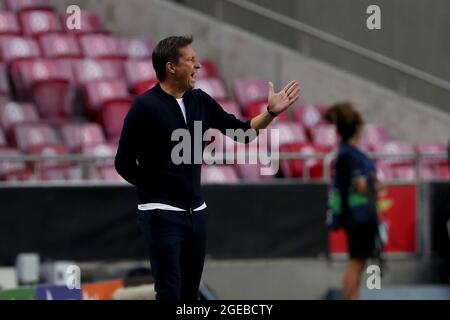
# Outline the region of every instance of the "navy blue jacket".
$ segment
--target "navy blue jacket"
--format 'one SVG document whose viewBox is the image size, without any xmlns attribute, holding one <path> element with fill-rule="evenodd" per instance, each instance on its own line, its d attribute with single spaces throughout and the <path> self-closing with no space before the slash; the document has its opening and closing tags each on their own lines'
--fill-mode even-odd
<svg viewBox="0 0 450 320">
<path fill-rule="evenodd" d="M 152 202 L 163 203 L 179 207 L 187 210 L 197 207 L 203 203 L 200 184 L 201 180 L 201 164 L 174 164 L 171 158 L 172 149 L 181 141 L 171 141 L 172 132 L 179 128 L 188 128 L 191 135 L 191 154 L 194 158 L 194 121 L 202 121 L 202 135 L 208 128 L 215 128 L 224 133 L 226 129 L 250 129 L 250 121 L 245 122 L 224 111 L 220 105 L 206 93 L 199 89 L 190 90 L 184 94 L 183 99 L 186 108 L 187 126 L 180 108 L 175 98 L 162 90 L 158 83 L 156 86 L 136 98 L 124 121 L 123 127 L 115 160 L 115 167 L 118 173 L 127 181 L 137 187 L 139 203 L 148 203 Z M 201 141 L 202 151 L 206 143 Z M 202 136 L 196 139 L 202 141 Z"/>
</svg>

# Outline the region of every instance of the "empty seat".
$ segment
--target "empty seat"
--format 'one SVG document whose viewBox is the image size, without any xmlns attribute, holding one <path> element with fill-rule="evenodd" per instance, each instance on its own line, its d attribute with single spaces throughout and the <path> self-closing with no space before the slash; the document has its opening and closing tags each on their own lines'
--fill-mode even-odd
<svg viewBox="0 0 450 320">
<path fill-rule="evenodd" d="M 53 8 L 49 2 L 48 0 L 6 0 L 5 3 L 7 9 L 16 12 L 28 10 L 53 10 Z"/>
<path fill-rule="evenodd" d="M 41 123 L 22 123 L 14 126 L 14 140 L 16 144 L 20 151 L 24 152 L 28 152 L 32 147 L 38 147 L 48 145 L 55 145 L 59 143 L 56 133 L 53 127 L 47 124 Z"/>
<path fill-rule="evenodd" d="M 102 106 L 109 102 L 126 99 L 130 98 L 125 81 L 121 80 L 99 80 L 90 82 L 86 86 L 86 99 L 85 106 L 87 113 L 95 115 L 102 107 Z"/>
<path fill-rule="evenodd" d="M 73 67 L 76 84 L 81 88 L 88 82 L 93 80 L 116 79 L 123 79 L 123 66 L 122 62 L 114 60 L 100 60 L 100 61 L 92 59 L 84 59 L 80 60 L 73 61 Z"/>
<path fill-rule="evenodd" d="M 312 140 L 314 144 L 324 147 L 330 150 L 336 147 L 337 147 L 338 139 L 336 131 L 334 125 L 326 124 L 321 124 L 317 126 L 312 130 Z"/>
<path fill-rule="evenodd" d="M 43 56 L 50 58 L 76 58 L 81 57 L 81 50 L 78 43 L 76 37 L 70 34 L 43 34 L 39 39 L 39 43 Z"/>
<path fill-rule="evenodd" d="M 234 80 L 232 87 L 235 99 L 240 106 L 244 113 L 250 103 L 260 101 L 267 101 L 268 97 L 268 81 L 262 80 L 242 79 L 244 80 Z"/>
<path fill-rule="evenodd" d="M 39 118 L 36 108 L 32 103 L 24 102 L 7 102 L 0 105 L 0 121 L 1 125 L 6 131 L 9 136 L 11 132 L 15 125 L 22 123 L 31 122 L 38 122 Z"/>
<path fill-rule="evenodd" d="M 20 26 L 15 14 L 13 12 L 4 10 L 0 10 L 0 35 L 19 35 L 21 32 Z"/>
<path fill-rule="evenodd" d="M 83 150 L 84 155 L 100 157 L 108 157 L 105 159 L 100 159 L 96 161 L 95 162 L 95 166 L 97 169 L 101 167 L 109 166 L 113 166 L 114 164 L 114 157 L 117 151 L 117 144 L 114 144 L 107 143 L 103 144 L 99 144 L 92 146 L 85 146 Z"/>
<path fill-rule="evenodd" d="M 416 179 L 416 169 L 414 165 L 412 164 L 401 164 L 399 165 L 394 165 L 393 164 L 392 169 L 394 173 L 394 177 L 399 180 L 405 180 L 410 181 Z"/>
<path fill-rule="evenodd" d="M 107 136 L 110 142 L 118 143 L 123 125 L 124 120 L 134 100 L 130 98 L 126 99 L 121 99 L 107 102 L 102 106 L 101 113 L 101 121 L 105 130 Z"/>
<path fill-rule="evenodd" d="M 56 32 L 62 32 L 62 26 L 59 17 L 56 13 L 52 11 L 32 10 L 27 10 L 19 14 L 19 20 L 21 24 L 22 28 L 23 34 L 27 36 L 38 36 L 42 34 Z"/>
<path fill-rule="evenodd" d="M 137 59 L 135 60 L 146 59 L 151 60 L 152 53 L 155 46 L 155 44 L 152 40 L 144 38 L 134 37 L 129 37 L 125 38 L 118 38 L 119 44 L 119 49 L 122 55 L 129 59 Z"/>
<path fill-rule="evenodd" d="M 217 72 L 216 68 L 214 64 L 211 60 L 205 59 L 201 59 L 203 60 L 200 60 L 201 67 L 197 72 L 197 76 L 199 79 L 208 78 L 216 78 L 219 76 Z"/>
<path fill-rule="evenodd" d="M 307 142 L 307 138 L 304 130 L 302 126 L 296 122 L 288 121 L 284 122 L 277 122 L 273 124 L 268 127 L 269 131 L 272 130 L 278 130 L 279 139 L 278 144 L 279 146 L 288 145 L 293 145 L 291 144 L 299 145 L 303 144 Z M 270 141 L 272 146 L 275 146 L 276 141 L 273 140 L 272 136 Z"/>
<path fill-rule="evenodd" d="M 444 165 L 447 161 L 447 157 L 435 157 L 435 155 L 443 154 L 446 155 L 447 153 L 447 147 L 445 144 L 421 142 L 414 145 L 416 151 L 420 156 L 423 164 L 433 166 L 434 168 L 439 164 L 443 163 Z"/>
<path fill-rule="evenodd" d="M 251 119 L 266 111 L 268 106 L 267 101 L 257 101 L 249 104 L 246 110 L 246 114 L 248 119 Z M 288 117 L 287 112 L 282 112 L 284 113 L 279 114 L 273 121 L 272 123 L 276 122 L 277 121 L 288 121 Z"/>
<path fill-rule="evenodd" d="M 47 59 L 36 59 L 17 62 L 17 76 L 15 80 L 18 92 L 22 99 L 29 99 L 33 101 L 38 108 L 38 112 L 43 119 L 54 120 L 67 120 L 73 115 L 73 106 L 74 88 L 71 84 L 72 78 L 70 64 L 60 61 L 54 61 Z"/>
<path fill-rule="evenodd" d="M 280 152 L 295 153 L 306 156 L 314 156 L 306 159 L 282 160 L 280 162 L 280 166 L 284 176 L 287 177 L 298 177 L 314 179 L 322 179 L 324 174 L 324 165 L 323 160 L 327 153 L 327 149 L 317 145 L 307 143 L 302 145 L 298 144 L 285 145 L 280 147 Z M 331 163 L 329 168 L 328 166 L 329 178 L 331 175 Z"/>
<path fill-rule="evenodd" d="M 223 100 L 227 99 L 227 94 L 225 86 L 222 80 L 218 78 L 205 78 L 201 79 L 197 79 L 195 87 L 199 89 L 200 89 L 208 94 L 213 98 L 217 100 Z"/>
<path fill-rule="evenodd" d="M 40 56 L 40 51 L 39 46 L 35 39 L 27 37 L 15 36 L 0 36 L 0 46 L 1 56 L 3 61 L 9 63 L 18 60 L 23 59 L 36 58 Z"/>
<path fill-rule="evenodd" d="M 413 146 L 410 143 L 397 141 L 391 141 L 383 144 L 377 147 L 375 151 L 381 153 L 389 155 L 385 160 L 386 163 L 395 164 L 399 164 L 408 165 L 413 163 L 415 154 Z"/>
<path fill-rule="evenodd" d="M 90 146 L 94 146 L 105 143 L 105 137 L 103 131 L 101 127 L 98 123 L 68 123 L 61 126 L 61 133 L 64 144 L 70 152 L 81 152 L 85 148 Z"/>
<path fill-rule="evenodd" d="M 79 41 L 81 49 L 85 57 L 89 58 L 100 59 L 109 59 L 107 58 L 115 59 L 126 58 L 121 52 L 117 39 L 109 35 L 101 34 L 87 34 L 79 37 Z"/>
<path fill-rule="evenodd" d="M 148 90 L 154 87 L 159 81 L 155 79 L 156 80 L 151 80 L 138 83 L 135 88 L 135 91 L 134 89 L 135 94 L 140 95 L 144 93 Z"/>
<path fill-rule="evenodd" d="M 31 175 L 31 171 L 27 169 L 24 161 L 14 161 L 0 161 L 0 180 L 8 180 L 10 181 L 15 180 L 28 180 Z M 11 148 L 7 148 L 5 149 L 0 149 L 0 157 L 16 157 L 20 156 L 19 150 Z"/>
<path fill-rule="evenodd" d="M 78 36 L 91 33 L 106 33 L 108 32 L 104 27 L 100 18 L 96 13 L 82 10 L 80 20 L 80 29 L 75 29 L 77 28 L 70 29 L 67 23 L 70 16 L 69 14 L 64 14 L 62 18 L 63 26 L 67 33 L 73 34 Z"/>
<path fill-rule="evenodd" d="M 441 179 L 450 179 L 450 166 L 447 164 L 442 164 L 438 166 L 437 175 L 438 178 Z"/>
<path fill-rule="evenodd" d="M 220 183 L 218 184 L 227 183 L 235 183 L 239 181 L 239 179 L 235 169 L 233 166 L 226 166 L 206 165 L 202 167 L 202 171 L 201 182 L 204 183 Z"/>
<path fill-rule="evenodd" d="M 389 135 L 386 129 L 382 126 L 374 124 L 364 124 L 360 142 L 360 146 L 363 150 L 368 151 L 373 151 L 377 149 L 388 141 Z"/>
<path fill-rule="evenodd" d="M 292 109 L 293 118 L 302 125 L 305 129 L 307 133 L 309 138 L 312 139 L 312 132 L 313 128 L 319 125 L 324 123 L 323 117 L 326 111 L 326 108 L 322 106 L 318 106 L 309 104 L 310 105 L 305 105 L 297 107 Z"/>
<path fill-rule="evenodd" d="M 151 60 L 129 60 L 125 62 L 125 72 L 128 86 L 130 90 L 136 91 L 136 87 L 141 84 L 141 86 L 144 82 L 147 86 L 150 81 L 153 81 L 157 79 Z"/>
</svg>

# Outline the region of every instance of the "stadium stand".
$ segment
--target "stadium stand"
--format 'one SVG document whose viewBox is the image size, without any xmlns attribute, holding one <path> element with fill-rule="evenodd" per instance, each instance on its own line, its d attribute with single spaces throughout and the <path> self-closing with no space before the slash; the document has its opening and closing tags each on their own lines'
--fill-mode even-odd
<svg viewBox="0 0 450 320">
<path fill-rule="evenodd" d="M 22 1 L 6 1 L 5 9 L 0 11 L 0 98 L 0 124 L 4 135 L 1 147 L 5 154 L 49 154 L 114 155 L 120 134 L 122 123 L 135 95 L 141 94 L 156 84 L 157 80 L 151 61 L 151 55 L 156 39 L 133 36 L 117 36 L 107 30 L 97 14 L 82 10 L 82 29 L 69 30 L 64 22 L 68 14 L 59 15 L 45 0 Z M 271 124 L 271 129 L 279 129 L 279 152 L 300 155 L 299 159 L 282 159 L 280 163 L 281 171 L 276 177 L 315 179 L 324 179 L 324 167 L 332 164 L 324 162 L 325 157 L 336 148 L 337 136 L 332 126 L 324 122 L 323 115 L 327 106 L 311 104 L 294 106 L 288 113 L 283 113 Z M 389 157 L 377 160 L 379 175 L 382 179 L 409 180 L 416 178 L 416 159 L 420 158 L 419 175 L 422 179 L 446 179 L 449 175 L 448 163 L 442 159 L 434 159 L 432 154 L 445 152 L 445 146 L 423 141 L 415 145 L 390 140 L 389 131 L 380 124 L 365 124 L 360 146 L 365 151 L 383 153 Z M 268 85 L 265 79 L 251 78 L 233 79 L 230 92 L 214 61 L 209 59 L 201 59 L 202 68 L 198 73 L 197 86 L 219 101 L 225 110 L 243 119 L 250 119 L 266 109 Z M 204 167 L 204 181 L 261 181 L 276 176 L 264 176 L 260 174 L 261 164 L 239 164 L 235 166 Z M 120 181 L 110 162 L 103 166 L 96 166 L 96 178 Z M 65 173 L 46 172 L 40 176 L 45 180 L 64 176 L 66 180 L 78 176 Z M 2 170 L 1 179 L 6 180 L 16 176 L 16 170 Z M 236 150 L 235 144 L 231 142 L 230 147 Z M 19 161 L 12 168 L 21 166 Z M 229 138 L 220 138 L 225 142 Z M 394 158 L 400 154 L 403 158 Z"/>
</svg>

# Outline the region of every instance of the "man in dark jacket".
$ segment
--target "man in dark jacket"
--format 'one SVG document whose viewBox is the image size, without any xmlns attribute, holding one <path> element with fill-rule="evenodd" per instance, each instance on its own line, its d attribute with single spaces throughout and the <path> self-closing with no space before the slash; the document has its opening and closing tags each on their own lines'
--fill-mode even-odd
<svg viewBox="0 0 450 320">
<path fill-rule="evenodd" d="M 299 96 L 299 85 L 297 81 L 291 81 L 282 91 L 274 93 L 273 83 L 269 83 L 269 94 L 267 110 L 249 121 L 244 122 L 225 112 L 217 102 L 202 90 L 194 89 L 196 72 L 201 68 L 192 45 L 193 39 L 189 37 L 169 37 L 159 42 L 153 51 L 152 60 L 159 83 L 135 100 L 125 119 L 115 160 L 115 166 L 118 173 L 126 180 L 137 187 L 139 201 L 138 208 L 139 225 L 148 243 L 151 265 L 155 281 L 156 298 L 163 300 L 196 300 L 204 263 L 206 235 L 207 208 L 200 190 L 201 161 L 187 161 L 180 163 L 174 160 L 174 149 L 179 142 L 173 140 L 173 132 L 183 129 L 189 132 L 193 138 L 190 144 L 191 149 L 182 151 L 191 153 L 187 158 L 191 160 L 195 158 L 194 145 L 198 145 L 203 133 L 210 128 L 215 128 L 224 133 L 227 129 L 258 130 L 266 128 L 273 119 L 296 101 Z M 201 135 L 196 134 L 194 128 L 201 123 Z M 202 148 L 204 143 L 200 141 Z"/>
</svg>

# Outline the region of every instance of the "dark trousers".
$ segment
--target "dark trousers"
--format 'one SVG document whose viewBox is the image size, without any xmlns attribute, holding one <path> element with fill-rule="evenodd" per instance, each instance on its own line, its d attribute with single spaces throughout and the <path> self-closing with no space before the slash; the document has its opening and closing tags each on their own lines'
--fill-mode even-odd
<svg viewBox="0 0 450 320">
<path fill-rule="evenodd" d="M 156 209 L 147 211 L 138 211 L 138 218 L 139 226 L 146 240 L 148 246 L 151 266 L 155 282 L 156 300 L 194 301 L 198 299 L 198 292 L 202 274 L 205 256 L 207 217 L 207 209 L 191 213 Z"/>
</svg>

